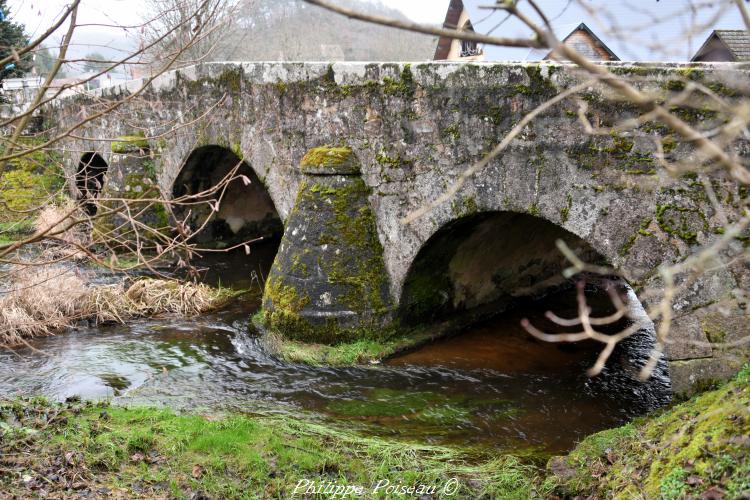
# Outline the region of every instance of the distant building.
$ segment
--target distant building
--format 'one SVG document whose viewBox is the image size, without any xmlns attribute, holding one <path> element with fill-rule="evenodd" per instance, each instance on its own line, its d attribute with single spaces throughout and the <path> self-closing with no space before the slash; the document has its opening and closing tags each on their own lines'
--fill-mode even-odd
<svg viewBox="0 0 750 500">
<path fill-rule="evenodd" d="M 481 48 L 476 42 L 464 41 L 441 36 L 438 43 L 434 57 L 435 60 L 452 60 L 471 61 L 484 60 L 484 54 Z M 466 9 L 462 0 L 451 0 L 444 20 L 443 27 L 447 29 L 459 29 L 467 31 L 474 31 L 473 27 L 471 23 L 469 10 Z"/>
<path fill-rule="evenodd" d="M 596 35 L 593 32 L 585 23 L 580 23 L 567 34 L 561 41 L 586 57 L 590 60 L 597 61 L 620 61 L 619 57 Z M 540 59 L 547 60 L 551 59 L 551 51 L 544 49 L 545 55 Z"/>
<path fill-rule="evenodd" d="M 0 82 L 0 100 L 7 104 L 22 105 L 31 101 L 36 95 L 38 90 L 41 86 L 42 82 L 42 78 L 38 76 L 21 78 L 9 78 L 5 79 Z"/>
<path fill-rule="evenodd" d="M 702 62 L 715 61 L 738 62 L 746 62 L 750 61 L 750 32 L 745 30 L 714 30 L 711 34 L 692 58 L 691 61 Z"/>
<path fill-rule="evenodd" d="M 555 29 L 556 32 L 568 33 L 562 41 L 571 46 L 591 60 L 600 61 L 619 61 L 618 57 L 584 22 L 576 25 L 568 25 L 566 29 Z M 451 0 L 447 10 L 443 27 L 447 29 L 458 29 L 468 31 L 474 31 L 471 19 L 482 20 L 487 18 L 487 10 L 482 11 L 482 6 L 487 6 L 489 2 L 485 0 Z M 446 37 L 441 37 L 438 42 L 434 58 L 436 60 L 472 61 L 485 60 L 485 54 L 483 48 L 475 42 L 463 41 Z M 532 60 L 550 59 L 551 53 L 548 49 L 535 49 L 529 52 L 527 59 Z"/>
</svg>

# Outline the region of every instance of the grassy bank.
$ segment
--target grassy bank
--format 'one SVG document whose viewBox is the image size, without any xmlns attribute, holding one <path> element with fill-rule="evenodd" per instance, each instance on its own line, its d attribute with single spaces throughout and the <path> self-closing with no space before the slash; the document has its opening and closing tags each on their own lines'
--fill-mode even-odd
<svg viewBox="0 0 750 500">
<path fill-rule="evenodd" d="M 300 363 L 316 366 L 348 366 L 360 364 L 378 363 L 389 357 L 412 350 L 458 331 L 462 327 L 477 320 L 470 316 L 460 316 L 435 324 L 405 327 L 395 324 L 390 327 L 391 335 L 384 335 L 382 339 L 364 339 L 348 342 L 343 342 L 332 345 L 293 340 L 268 330 L 264 325 L 264 313 L 262 309 L 251 319 L 256 329 L 263 334 L 263 342 L 266 350 L 282 360 L 292 363 Z"/>
<path fill-rule="evenodd" d="M 470 459 L 461 449 L 420 445 L 363 436 L 352 429 L 325 425 L 306 416 L 179 414 L 167 409 L 114 407 L 106 404 L 70 403 L 56 406 L 41 400 L 10 401 L 0 405 L 0 490 L 19 496 L 75 494 L 100 496 L 145 497 L 290 497 L 299 484 L 358 486 L 364 488 L 364 497 L 386 496 L 382 484 L 433 487 L 437 498 L 447 498 L 443 490 L 448 484 L 458 487 L 452 498 L 478 497 L 513 498 L 544 498 L 550 495 L 604 498 L 682 498 L 688 495 L 716 498 L 742 498 L 750 491 L 750 366 L 732 382 L 654 416 L 588 437 L 569 455 L 552 459 L 545 470 L 508 455 Z M 372 494 L 380 482 L 381 490 Z"/>
<path fill-rule="evenodd" d="M 639 497 L 673 499 L 691 497 L 737 499 L 750 497 L 750 366 L 746 366 L 735 379 L 716 390 L 704 393 L 659 414 L 638 420 L 628 425 L 589 436 L 567 456 L 551 460 L 548 466 L 551 474 L 547 482 L 561 495 L 603 498 L 635 498 Z"/>
<path fill-rule="evenodd" d="M 169 410 L 146 408 L 129 409 L 104 405 L 70 404 L 58 407 L 39 401 L 17 401 L 3 406 L 3 416 L 16 424 L 3 426 L 1 490 L 22 496 L 43 491 L 50 494 L 69 492 L 149 497 L 165 495 L 186 498 L 202 494 L 212 497 L 290 497 L 301 480 L 322 484 L 361 486 L 370 492 L 380 481 L 389 481 L 391 485 L 422 485 L 440 490 L 454 476 L 457 495 L 474 497 L 485 495 L 524 498 L 541 494 L 537 489 L 536 469 L 508 455 L 469 466 L 459 449 L 413 445 L 362 436 L 350 430 L 333 428 L 308 420 L 282 416 L 200 415 L 179 415 Z"/>
</svg>

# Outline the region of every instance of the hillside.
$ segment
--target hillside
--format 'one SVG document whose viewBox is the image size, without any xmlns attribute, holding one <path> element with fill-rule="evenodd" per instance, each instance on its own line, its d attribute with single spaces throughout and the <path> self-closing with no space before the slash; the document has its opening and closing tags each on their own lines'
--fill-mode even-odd
<svg viewBox="0 0 750 500">
<path fill-rule="evenodd" d="M 307 4 L 300 0 L 257 0 L 244 3 L 232 28 L 214 53 L 212 59 L 219 60 L 304 60 L 310 61 L 331 60 L 404 61 L 432 59 L 436 44 L 435 38 L 348 19 Z M 353 0 L 345 4 L 361 11 L 402 20 L 408 19 L 399 11 L 382 5 L 361 0 Z"/>
</svg>

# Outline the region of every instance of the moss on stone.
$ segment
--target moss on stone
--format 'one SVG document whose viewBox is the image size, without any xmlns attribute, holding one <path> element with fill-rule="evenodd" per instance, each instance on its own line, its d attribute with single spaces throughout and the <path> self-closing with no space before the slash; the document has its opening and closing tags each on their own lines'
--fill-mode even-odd
<svg viewBox="0 0 750 500">
<path fill-rule="evenodd" d="M 699 229 L 690 223 L 699 220 L 700 230 L 709 231 L 708 222 L 706 217 L 699 209 L 690 207 L 684 207 L 672 204 L 665 204 L 661 205 L 657 205 L 656 214 L 656 220 L 658 225 L 665 233 L 676 236 L 690 243 L 695 243 Z"/>
<path fill-rule="evenodd" d="M 456 141 L 460 138 L 459 123 L 454 123 L 447 127 L 440 133 L 443 138 L 448 138 L 454 141 Z"/>
<path fill-rule="evenodd" d="M 604 149 L 604 151 L 613 155 L 614 157 L 619 159 L 624 158 L 631 152 L 634 146 L 634 141 L 628 138 L 613 134 L 612 137 L 613 141 L 613 145 Z"/>
<path fill-rule="evenodd" d="M 636 76 L 643 77 L 651 75 L 653 71 L 653 68 L 651 68 L 640 66 L 616 66 L 609 68 L 609 71 L 616 75 L 625 76 Z"/>
<path fill-rule="evenodd" d="M 562 207 L 560 210 L 561 221 L 563 224 L 567 222 L 569 216 L 570 210 L 572 207 L 572 195 L 567 193 L 566 198 L 566 206 Z"/>
<path fill-rule="evenodd" d="M 265 285 L 263 301 L 273 303 L 273 309 L 264 308 L 262 320 L 264 326 L 287 337 L 291 337 L 308 334 L 311 327 L 308 321 L 301 316 L 300 312 L 311 301 L 308 296 L 300 294 L 296 288 L 283 283 L 281 279 L 273 275 L 268 278 Z"/>
<path fill-rule="evenodd" d="M 625 244 L 620 250 L 619 254 L 622 256 L 626 256 L 630 251 L 632 247 L 635 243 L 639 236 L 653 236 L 653 234 L 647 230 L 651 223 L 653 219 L 649 217 L 643 220 L 639 225 L 638 230 L 630 236 Z"/>
<path fill-rule="evenodd" d="M 113 153 L 118 154 L 138 153 L 149 149 L 149 142 L 141 132 L 140 134 L 120 136 L 115 139 L 111 144 L 111 149 Z"/>
<path fill-rule="evenodd" d="M 414 97 L 416 85 L 412 73 L 410 64 L 405 64 L 399 79 L 395 79 L 387 76 L 383 78 L 383 92 L 387 95 L 396 95 L 410 99 Z"/>
<path fill-rule="evenodd" d="M 712 91 L 721 96 L 730 97 L 734 97 L 738 95 L 738 91 L 736 89 L 728 87 L 720 82 L 713 82 L 706 85 Z"/>
<path fill-rule="evenodd" d="M 391 308 L 388 290 L 388 280 L 373 213 L 368 202 L 369 189 L 360 177 L 318 175 L 311 176 L 301 184 L 296 201 L 287 225 L 296 228 L 310 212 L 315 212 L 318 222 L 313 230 L 304 233 L 303 240 L 291 233 L 286 234 L 281 246 L 287 249 L 278 256 L 270 273 L 274 280 L 264 297 L 265 327 L 287 339 L 315 343 L 337 344 L 361 340 L 383 340 L 393 332 L 384 326 Z M 304 304 L 297 302 L 295 307 L 290 307 L 288 300 L 280 300 L 278 288 L 282 282 L 287 295 L 293 290 L 315 290 L 315 305 L 309 297 Z M 315 266 L 315 276 L 309 280 L 305 276 L 310 266 Z M 317 315 L 317 308 L 334 313 L 331 315 Z"/>
<path fill-rule="evenodd" d="M 705 74 L 703 70 L 696 68 L 698 67 L 690 66 L 692 67 L 681 68 L 676 71 L 685 78 L 694 81 L 700 81 L 704 79 Z"/>
<path fill-rule="evenodd" d="M 716 119 L 719 113 L 716 110 L 705 107 L 699 108 L 688 106 L 673 106 L 668 110 L 686 123 L 695 124 Z"/>
<path fill-rule="evenodd" d="M 422 327 L 407 328 L 395 323 L 384 329 L 387 333 L 380 336 L 380 338 L 364 337 L 341 341 L 335 344 L 330 344 L 311 341 L 302 341 L 290 338 L 268 329 L 264 333 L 263 340 L 266 347 L 272 354 L 288 362 L 301 363 L 317 366 L 321 365 L 332 366 L 347 366 L 376 364 L 389 357 L 424 344 L 434 339 L 436 335 L 435 330 Z M 254 318 L 254 324 L 259 325 L 263 328 L 267 323 L 265 318 Z"/>
<path fill-rule="evenodd" d="M 377 237 L 374 214 L 366 202 L 369 189 L 360 178 L 347 185 L 339 188 L 333 188 L 315 184 L 310 187 L 310 192 L 325 196 L 333 205 L 334 217 L 328 227 L 328 232 L 336 239 L 341 238 L 344 248 L 354 253 L 357 262 L 352 262 L 352 256 L 343 252 L 330 260 L 326 269 L 331 283 L 349 285 L 350 292 L 341 297 L 343 304 L 361 315 L 370 309 L 377 314 L 385 312 L 387 306 L 383 298 L 383 289 L 387 287 L 386 273 L 382 254 L 383 250 Z M 352 216 L 350 207 L 365 200 L 365 203 Z"/>
<path fill-rule="evenodd" d="M 662 145 L 662 149 L 665 154 L 669 154 L 676 148 L 677 144 L 672 134 L 669 134 L 661 139 Z"/>
<path fill-rule="evenodd" d="M 304 155 L 300 163 L 300 166 L 303 172 L 312 168 L 321 168 L 341 166 L 353 160 L 353 153 L 351 148 L 347 147 L 339 147 L 327 145 L 325 146 L 317 147 L 310 150 Z"/>
<path fill-rule="evenodd" d="M 376 154 L 375 159 L 378 164 L 392 168 L 397 168 L 403 165 L 410 165 L 412 161 L 403 159 L 400 152 L 398 152 L 394 155 L 389 154 L 385 148 L 381 146 L 381 147 Z"/>
<path fill-rule="evenodd" d="M 538 64 L 533 64 L 524 67 L 528 79 L 528 83 L 518 83 L 512 86 L 512 93 L 529 97 L 541 98 L 553 95 L 557 92 L 557 88 L 550 78 L 542 76 L 542 66 Z M 555 71 L 550 66 L 549 68 L 550 74 Z"/>
<path fill-rule="evenodd" d="M 684 90 L 686 86 L 685 82 L 682 80 L 669 80 L 662 85 L 663 89 L 675 92 L 679 92 Z"/>
<path fill-rule="evenodd" d="M 740 498 L 750 490 L 750 457 L 747 438 L 750 433 L 750 416 L 746 410 L 750 405 L 750 366 L 746 366 L 735 380 L 714 391 L 706 393 L 653 417 L 642 418 L 626 426 L 598 433 L 584 439 L 568 456 L 556 458 L 549 462 L 548 468 L 553 474 L 549 481 L 558 495 L 606 498 L 629 498 L 635 496 L 650 498 L 678 498 L 699 497 L 719 488 L 726 498 Z"/>
<path fill-rule="evenodd" d="M 229 149 L 237 156 L 237 158 L 244 161 L 244 152 L 243 152 L 241 143 L 237 142 L 231 144 Z"/>
<path fill-rule="evenodd" d="M 220 84 L 228 89 L 235 94 L 239 94 L 241 90 L 241 86 L 243 75 L 241 67 L 227 69 L 222 72 L 216 80 Z"/>
<path fill-rule="evenodd" d="M 464 195 L 458 200 L 454 200 L 451 204 L 451 210 L 453 214 L 456 218 L 467 216 L 474 214 L 478 212 L 478 206 L 476 201 L 473 197 Z"/>
</svg>

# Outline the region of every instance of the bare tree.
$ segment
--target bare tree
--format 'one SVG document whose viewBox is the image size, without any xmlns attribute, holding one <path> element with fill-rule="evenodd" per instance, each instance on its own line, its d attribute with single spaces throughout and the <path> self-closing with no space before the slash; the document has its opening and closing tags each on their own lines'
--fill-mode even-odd
<svg viewBox="0 0 750 500">
<path fill-rule="evenodd" d="M 173 207 L 218 204 L 232 181 L 246 181 L 235 166 L 226 176 L 208 190 L 167 201 L 156 189 L 137 199 L 99 198 L 91 194 L 101 188 L 102 176 L 96 168 L 86 168 L 87 175 L 75 186 L 83 203 L 70 202 L 70 191 L 57 147 L 60 140 L 86 135 L 87 124 L 109 115 L 116 115 L 123 104 L 138 100 L 154 79 L 177 65 L 202 60 L 215 44 L 228 4 L 223 1 L 177 2 L 154 2 L 150 17 L 137 26 L 108 25 L 113 29 L 127 28 L 149 34 L 138 49 L 113 59 L 100 55 L 78 59 L 68 57 L 72 36 L 81 26 L 77 18 L 81 0 L 74 0 L 44 33 L 24 47 L 12 47 L 12 55 L 0 62 L 4 63 L 38 49 L 58 51 L 36 93 L 23 109 L 0 118 L 0 123 L 9 133 L 0 137 L 0 261 L 0 300 L 4 306 L 0 319 L 0 341 L 22 341 L 25 334 L 30 335 L 68 324 L 81 315 L 79 310 L 67 309 L 63 300 L 59 314 L 39 310 L 32 314 L 21 314 L 20 303 L 32 308 L 40 308 L 45 301 L 17 301 L 19 294 L 57 279 L 68 279 L 75 270 L 63 263 L 83 259 L 112 270 L 125 271 L 145 267 L 155 275 L 164 275 L 155 268 L 155 262 L 176 261 L 187 268 L 197 248 L 194 238 L 204 227 L 192 228 L 174 216 Z M 110 71 L 129 66 L 150 68 L 150 74 L 128 95 L 113 99 L 92 99 L 93 103 L 82 108 L 77 121 L 70 126 L 39 130 L 35 121 L 45 107 L 60 97 L 87 93 L 87 84 Z M 93 73 L 75 81 L 55 82 L 65 64 L 96 62 Z M 174 227 L 154 227 L 141 221 L 142 215 L 156 206 L 172 215 Z M 101 220 L 114 217 L 121 222 L 110 230 L 98 233 L 95 243 L 90 230 Z M 63 41 L 55 47 L 50 44 L 56 29 L 65 27 Z M 75 292 L 77 287 L 56 282 L 60 290 Z M 117 319 L 117 313 L 104 312 L 104 318 Z M 37 318 L 37 323 L 30 326 L 28 318 Z"/>
<path fill-rule="evenodd" d="M 143 27 L 142 46 L 150 48 L 146 52 L 156 61 L 163 60 L 162 54 L 169 54 L 179 52 L 181 56 L 171 63 L 171 67 L 194 64 L 209 57 L 223 36 L 230 28 L 237 5 L 234 0 L 147 0 L 147 17 L 154 19 Z M 195 36 L 203 32 L 203 36 Z"/>
</svg>

